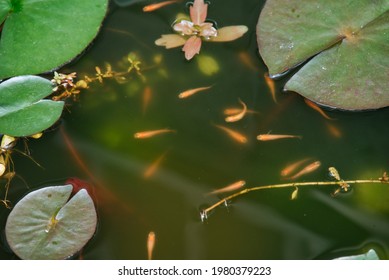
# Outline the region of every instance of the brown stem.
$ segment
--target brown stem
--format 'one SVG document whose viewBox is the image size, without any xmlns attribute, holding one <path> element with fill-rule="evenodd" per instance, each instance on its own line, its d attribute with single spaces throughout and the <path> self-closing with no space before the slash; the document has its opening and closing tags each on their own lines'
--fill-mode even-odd
<svg viewBox="0 0 389 280">
<path fill-rule="evenodd" d="M 360 184 L 373 183 L 388 184 L 389 182 L 384 181 L 380 180 L 376 180 L 370 179 L 372 180 L 351 180 L 347 181 L 317 182 L 299 182 L 280 184 L 261 186 L 249 188 L 244 189 L 240 191 L 222 199 L 217 202 L 209 207 L 201 211 L 201 218 L 203 219 L 207 217 L 209 212 L 219 206 L 234 198 L 252 191 L 264 190 L 264 189 L 287 188 L 301 187 L 312 186 L 337 185 L 344 184 Z"/>
</svg>

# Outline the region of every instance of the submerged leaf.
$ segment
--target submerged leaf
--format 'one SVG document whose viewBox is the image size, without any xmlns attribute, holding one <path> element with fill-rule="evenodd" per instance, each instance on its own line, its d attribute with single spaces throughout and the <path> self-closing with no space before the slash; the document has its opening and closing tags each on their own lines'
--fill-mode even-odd
<svg viewBox="0 0 389 280">
<path fill-rule="evenodd" d="M 8 80 L 0 84 L 0 133 L 12 136 L 29 136 L 43 131 L 55 123 L 59 118 L 63 109 L 64 103 L 61 101 L 41 100 L 52 92 L 53 86 L 50 81 L 40 77 L 34 76 L 20 76 Z"/>
<path fill-rule="evenodd" d="M 389 61 L 388 57 L 389 49 L 389 1 L 385 0 L 372 1 L 368 0 L 326 1 L 304 1 L 268 0 L 263 8 L 257 25 L 258 45 L 261 56 L 268 67 L 271 76 L 279 76 L 294 67 L 313 57 L 308 63 L 287 82 L 285 89 L 298 92 L 305 97 L 317 103 L 332 107 L 350 110 L 372 109 L 389 106 L 389 95 L 387 89 L 389 85 Z"/>
<path fill-rule="evenodd" d="M 197 59 L 198 66 L 201 72 L 206 75 L 209 76 L 210 76 L 219 72 L 220 68 L 218 63 L 212 56 L 204 55 L 199 55 Z"/>
<path fill-rule="evenodd" d="M 97 217 L 93 202 L 85 189 L 80 190 L 68 201 L 72 191 L 72 185 L 46 187 L 32 192 L 28 194 L 21 200 L 16 205 L 9 215 L 5 230 L 7 241 L 13 251 L 22 259 L 64 259 L 74 254 L 84 247 L 87 242 L 93 235 L 96 229 Z"/>
</svg>

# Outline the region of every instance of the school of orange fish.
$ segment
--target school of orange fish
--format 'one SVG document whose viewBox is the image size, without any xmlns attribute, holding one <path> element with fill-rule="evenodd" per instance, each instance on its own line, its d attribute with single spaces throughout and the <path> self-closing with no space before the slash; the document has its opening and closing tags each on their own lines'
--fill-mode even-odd
<svg viewBox="0 0 389 280">
<path fill-rule="evenodd" d="M 289 164 L 281 170 L 280 174 L 283 179 L 291 180 L 295 180 L 306 174 L 310 173 L 318 169 L 321 165 L 320 161 L 313 161 L 309 158 L 305 158 Z M 244 118 L 247 113 L 259 113 L 252 110 L 248 110 L 247 106 L 243 101 L 239 99 L 242 108 L 226 108 L 223 113 L 226 115 L 225 122 L 236 122 Z M 226 135 L 238 143 L 243 144 L 248 143 L 248 138 L 243 134 L 224 125 L 212 124 L 217 128 L 226 133 Z M 137 132 L 133 136 L 138 139 L 143 139 L 152 137 L 163 134 L 177 132 L 172 129 L 164 128 L 153 130 Z M 229 185 L 207 193 L 207 195 L 213 195 L 236 191 L 244 187 L 246 182 L 242 179 Z M 302 139 L 302 135 L 280 134 L 259 134 L 256 138 L 260 141 L 268 141 L 291 138 Z M 150 177 L 156 172 L 167 152 L 164 152 L 153 162 L 148 166 L 143 175 L 146 178 Z M 185 90 L 178 95 L 179 99 L 187 98 L 199 92 L 207 90 L 212 86 L 206 86 L 197 88 Z M 152 254 L 155 244 L 155 233 L 150 231 L 147 241 L 148 260 L 152 259 Z M 270 91 L 273 101 L 277 104 L 274 81 L 266 75 L 264 77 Z M 325 118 L 329 120 L 333 120 L 318 106 L 314 103 L 305 99 L 305 103 L 310 107 L 318 112 Z M 337 138 L 341 138 L 341 132 L 332 124 L 326 123 L 328 129 L 332 136 Z M 144 94 L 148 96 L 143 98 L 143 104 L 144 112 L 150 99 L 151 88 L 146 87 Z M 298 191 L 297 186 L 291 195 L 291 200 L 297 199 Z M 311 160 L 310 164 L 303 165 Z"/>
<path fill-rule="evenodd" d="M 320 165 L 320 161 L 314 161 L 301 168 L 302 164 L 306 163 L 310 159 L 302 159 L 288 165 L 281 172 L 281 176 L 285 179 L 294 180 L 308 173 L 315 171 Z M 241 107 L 225 108 L 223 112 L 225 116 L 225 122 L 229 123 L 236 122 L 244 118 L 249 113 L 259 114 L 258 112 L 253 110 L 248 109 L 247 105 L 240 99 L 237 100 Z M 214 127 L 224 132 L 229 137 L 236 142 L 242 144 L 246 144 L 249 140 L 247 136 L 240 132 L 232 129 L 225 125 L 211 123 Z M 151 138 L 160 135 L 177 132 L 176 130 L 168 128 L 162 128 L 158 129 L 141 131 L 134 133 L 134 138 L 141 139 Z M 285 134 L 274 134 L 269 133 L 265 134 L 258 134 L 255 138 L 259 141 L 271 141 L 283 139 L 302 139 L 303 135 Z M 212 88 L 212 86 L 203 86 L 201 87 L 193 88 L 183 91 L 178 94 L 178 98 L 183 99 L 188 98 L 200 92 L 206 91 Z M 150 165 L 144 173 L 144 177 L 147 178 L 153 175 L 158 168 L 166 154 L 166 151 L 153 162 Z M 143 100 L 142 104 L 143 112 L 144 114 L 151 99 L 152 92 L 150 87 L 146 86 L 143 93 Z M 276 96 L 276 92 L 274 82 L 266 73 L 264 77 L 266 84 L 268 85 L 269 91 L 274 102 L 277 103 Z M 327 120 L 335 120 L 330 117 L 317 105 L 311 101 L 304 99 L 305 103 L 311 108 L 315 110 Z M 343 137 L 340 131 L 335 125 L 325 122 L 329 132 L 333 137 L 338 138 Z M 234 191 L 240 187 L 232 188 L 228 186 L 219 191 L 211 193 L 218 193 L 230 191 Z M 293 171 L 299 170 L 293 176 L 289 176 Z M 237 186 L 240 184 L 232 184 Z"/>
<path fill-rule="evenodd" d="M 295 180 L 318 169 L 321 165 L 321 161 L 310 158 L 304 158 L 287 164 L 280 172 L 281 179 L 286 180 Z M 227 123 L 237 122 L 244 118 L 248 113 L 257 114 L 259 112 L 249 109 L 245 102 L 238 98 L 239 106 L 224 109 L 225 121 Z M 241 144 L 245 144 L 249 141 L 248 137 L 241 132 L 232 129 L 225 125 L 210 123 L 216 128 L 225 133 L 225 135 L 237 143 Z M 162 128 L 158 129 L 141 131 L 134 133 L 134 138 L 139 139 L 144 139 L 171 133 L 176 133 L 176 130 L 168 128 Z M 272 141 L 284 139 L 302 139 L 303 135 L 285 134 L 258 134 L 255 138 L 259 141 Z M 204 195 L 219 195 L 224 193 L 236 191 L 244 187 L 246 183 L 244 180 L 239 180 L 226 186 L 214 190 Z M 146 179 L 154 175 L 169 151 L 165 151 L 154 160 L 144 171 L 143 176 Z M 193 88 L 183 91 L 178 94 L 178 98 L 185 99 L 190 97 L 196 94 L 210 90 L 213 86 L 204 86 Z M 148 235 L 147 242 L 147 247 L 148 259 L 152 259 L 152 256 L 155 244 L 156 236 L 152 230 Z M 264 78 L 272 98 L 275 103 L 277 103 L 274 81 L 265 73 Z M 150 87 L 146 86 L 143 95 L 143 113 L 145 113 L 152 96 L 152 92 Z M 316 104 L 306 99 L 303 99 L 308 106 L 316 111 L 327 120 L 335 120 L 330 117 Z M 338 128 L 333 124 L 327 122 L 325 123 L 329 133 L 335 138 L 339 138 L 343 135 Z M 291 193 L 291 200 L 296 200 L 298 196 L 298 187 Z"/>
<path fill-rule="evenodd" d="M 295 180 L 318 169 L 321 165 L 321 161 L 310 158 L 303 158 L 287 164 L 280 172 L 281 179 L 286 180 Z M 231 123 L 240 121 L 248 114 L 258 114 L 259 112 L 249 109 L 245 102 L 238 98 L 238 106 L 224 109 L 225 123 Z M 304 102 L 311 108 L 317 112 L 326 119 L 325 125 L 330 135 L 335 138 L 342 138 L 342 133 L 334 124 L 327 122 L 335 120 L 329 116 L 317 105 L 308 99 L 304 99 Z M 225 125 L 211 123 L 214 127 L 218 129 L 238 144 L 248 144 L 249 138 L 241 132 L 235 130 Z M 144 139 L 171 133 L 176 133 L 176 130 L 168 128 L 159 128 L 159 129 L 140 131 L 134 133 L 134 139 Z M 266 134 L 257 134 L 256 139 L 261 142 L 268 141 L 274 141 L 284 139 L 302 139 L 303 135 L 285 134 L 274 134 L 268 133 Z M 214 190 L 204 195 L 217 195 L 238 190 L 244 187 L 246 183 L 244 180 L 239 180 L 226 186 Z M 154 175 L 167 155 L 168 151 L 165 151 L 154 160 L 144 171 L 143 176 L 146 179 Z M 205 93 L 211 89 L 214 85 L 206 85 L 201 87 L 191 88 L 183 91 L 178 94 L 178 99 L 184 99 L 189 98 L 199 93 Z M 268 88 L 272 99 L 275 104 L 278 104 L 276 88 L 274 81 L 266 72 L 263 77 L 264 81 Z M 252 71 L 259 71 L 258 67 L 254 65 L 247 52 L 239 52 L 238 57 L 242 64 Z M 181 2 L 181 0 L 173 0 L 171 1 L 164 1 L 157 3 L 144 6 L 143 12 L 151 12 L 166 6 L 176 3 Z M 148 259 L 151 261 L 156 240 L 156 232 L 150 231 L 147 238 L 147 251 Z M 152 98 L 152 90 L 150 86 L 146 86 L 143 93 L 142 110 L 143 114 L 145 114 Z M 291 195 L 291 200 L 297 199 L 299 189 L 296 186 Z"/>
</svg>

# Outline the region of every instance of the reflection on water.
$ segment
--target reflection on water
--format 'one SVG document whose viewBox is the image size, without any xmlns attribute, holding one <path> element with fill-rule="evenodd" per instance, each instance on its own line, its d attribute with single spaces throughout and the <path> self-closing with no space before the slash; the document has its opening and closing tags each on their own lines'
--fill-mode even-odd
<svg viewBox="0 0 389 280">
<path fill-rule="evenodd" d="M 204 224 L 200 219 L 200 210 L 218 201 L 224 194 L 205 195 L 211 191 L 241 180 L 249 187 L 286 182 L 279 173 L 286 165 L 307 158 L 321 161 L 321 165 L 318 169 L 295 180 L 302 181 L 328 181 L 327 167 L 336 166 L 344 180 L 378 178 L 388 167 L 387 143 L 389 139 L 389 110 L 355 113 L 332 111 L 326 112 L 333 120 L 327 119 L 308 106 L 299 95 L 280 92 L 287 78 L 275 81 L 276 104 L 264 78 L 266 69 L 258 55 L 255 36 L 255 27 L 263 1 L 246 0 L 244 5 L 238 1 L 213 0 L 208 10 L 221 26 L 242 24 L 249 26 L 249 32 L 235 42 L 204 45 L 200 54 L 188 63 L 179 48 L 168 50 L 155 46 L 154 41 L 162 34 L 172 33 L 171 25 L 177 14 L 187 12 L 184 3 L 172 5 L 151 13 L 143 14 L 141 5 L 113 9 L 107 16 L 102 32 L 85 55 L 78 61 L 62 70 L 67 73 L 77 71 L 79 76 L 92 75 L 96 66 L 109 62 L 114 69 L 129 52 L 136 52 L 143 64 L 145 81 L 133 75 L 127 83 L 106 80 L 82 93 L 78 102 L 70 102 L 60 124 L 94 178 L 90 177 L 75 161 L 59 129 L 45 134 L 41 140 L 31 140 L 28 144 L 33 156 L 45 169 L 39 168 L 27 159 L 14 155 L 16 170 L 32 188 L 65 182 L 69 177 L 77 177 L 92 183 L 96 186 L 99 223 L 97 234 L 82 252 L 83 259 L 147 259 L 146 243 L 149 232 L 155 232 L 155 245 L 153 255 L 154 259 L 302 259 L 331 258 L 349 252 L 361 252 L 368 247 L 374 247 L 383 259 L 388 257 L 389 198 L 386 185 L 355 186 L 350 193 L 333 198 L 329 194 L 335 190 L 329 186 L 299 189 L 297 200 L 290 200 L 292 189 L 266 190 L 242 196 L 212 211 Z M 239 107 L 239 99 L 254 113 L 248 113 L 239 121 L 227 123 L 223 112 L 226 108 Z M 221 69 L 209 75 L 201 71 L 196 61 L 202 55 L 211 56 Z M 262 142 L 256 139 L 258 134 L 275 134 L 303 135 L 302 139 L 286 139 Z M 16 201 L 29 190 L 16 178 L 11 187 L 10 199 Z M 142 139 L 134 138 L 136 132 L 168 129 L 176 131 Z M 178 94 L 187 90 L 211 85 L 209 89 L 184 99 L 178 98 Z M 244 136 L 247 141 L 237 142 L 218 126 L 223 126 Z M 15 258 L 4 247 L 1 241 L 0 254 L 1 258 Z M 0 221 L 4 225 L 8 212 L 1 208 Z M 156 57 L 162 59 L 158 67 L 153 67 Z"/>
</svg>

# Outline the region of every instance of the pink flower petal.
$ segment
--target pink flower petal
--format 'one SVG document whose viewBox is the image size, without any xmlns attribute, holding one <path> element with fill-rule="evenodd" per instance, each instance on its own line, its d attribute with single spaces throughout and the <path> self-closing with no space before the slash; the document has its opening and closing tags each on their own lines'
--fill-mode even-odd
<svg viewBox="0 0 389 280">
<path fill-rule="evenodd" d="M 232 41 L 237 39 L 241 37 L 245 33 L 248 31 L 248 27 L 243 25 L 238 25 L 240 26 L 229 26 L 221 28 L 217 30 L 218 34 L 216 37 L 214 37 L 210 38 L 210 41 L 215 42 L 221 42 Z"/>
<path fill-rule="evenodd" d="M 205 21 L 207 14 L 207 10 L 208 6 L 209 5 L 204 3 L 204 0 L 194 0 L 194 2 L 192 6 L 190 8 L 190 17 L 192 21 L 195 25 L 199 25 Z"/>
<path fill-rule="evenodd" d="M 192 22 L 185 20 L 181 20 L 181 21 L 173 26 L 173 29 L 178 32 L 182 33 L 182 35 L 192 35 L 194 31 L 197 31 L 194 29 L 194 25 Z"/>
<path fill-rule="evenodd" d="M 196 54 L 199 54 L 202 42 L 200 38 L 195 36 L 191 36 L 186 42 L 183 48 L 182 49 L 185 53 L 185 58 L 188 60 L 192 59 Z"/>
<path fill-rule="evenodd" d="M 184 38 L 177 34 L 165 34 L 155 41 L 155 44 L 159 46 L 165 46 L 167 50 L 168 49 L 178 47 L 184 45 L 186 41 Z"/>
<path fill-rule="evenodd" d="M 218 34 L 216 29 L 214 28 L 212 23 L 207 22 L 200 24 L 200 30 L 201 30 L 199 35 L 205 37 L 207 39 L 209 39 L 209 37 L 216 37 L 217 35 Z"/>
</svg>

